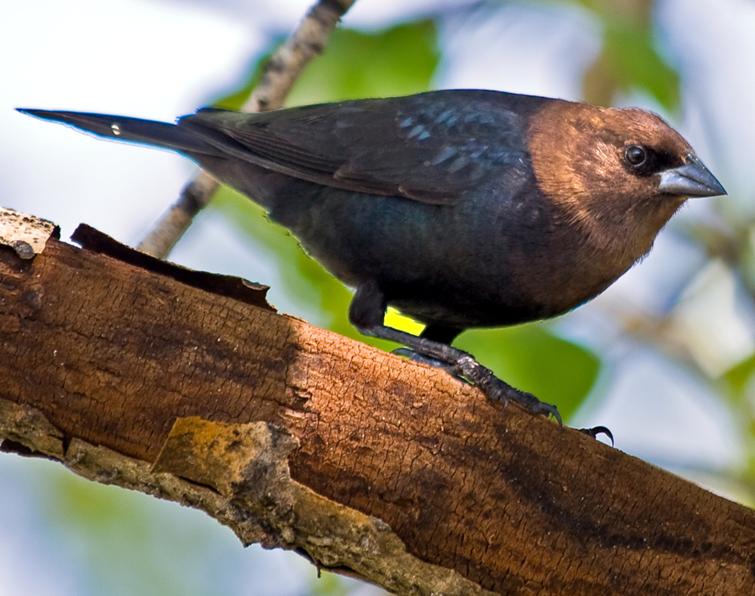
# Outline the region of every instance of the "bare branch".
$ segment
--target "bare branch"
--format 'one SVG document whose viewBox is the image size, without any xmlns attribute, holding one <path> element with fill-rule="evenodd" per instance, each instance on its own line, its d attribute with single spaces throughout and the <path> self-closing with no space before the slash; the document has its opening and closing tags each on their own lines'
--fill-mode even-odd
<svg viewBox="0 0 755 596">
<path fill-rule="evenodd" d="M 267 64 L 261 81 L 243 107 L 243 111 L 252 112 L 270 110 L 281 107 L 296 80 L 310 60 L 322 52 L 330 35 L 342 16 L 353 4 L 355 0 L 318 0 L 311 8 L 288 39 L 271 57 Z M 160 258 L 165 258 L 190 225 L 193 219 L 209 202 L 219 185 L 212 177 L 202 171 L 184 187 L 178 199 L 162 216 L 138 246 L 139 251 Z"/>
</svg>

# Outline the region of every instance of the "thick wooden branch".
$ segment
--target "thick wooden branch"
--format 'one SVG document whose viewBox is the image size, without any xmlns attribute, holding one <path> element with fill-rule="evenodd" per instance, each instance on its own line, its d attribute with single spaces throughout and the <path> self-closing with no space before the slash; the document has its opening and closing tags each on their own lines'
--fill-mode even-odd
<svg viewBox="0 0 755 596">
<path fill-rule="evenodd" d="M 261 288 L 235 280 L 181 269 L 131 251 L 85 229 L 78 237 L 88 248 L 77 248 L 51 237 L 44 246 L 6 234 L 1 226 L 0 269 L 0 433 L 6 449 L 53 457 L 84 476 L 173 499 L 204 510 L 232 528 L 245 543 L 257 541 L 306 553 L 321 566 L 354 573 L 400 593 L 474 594 L 485 590 L 510 594 L 744 594 L 755 593 L 755 513 L 583 435 L 512 407 L 490 405 L 478 391 L 436 371 L 274 312 L 264 302 Z"/>
</svg>

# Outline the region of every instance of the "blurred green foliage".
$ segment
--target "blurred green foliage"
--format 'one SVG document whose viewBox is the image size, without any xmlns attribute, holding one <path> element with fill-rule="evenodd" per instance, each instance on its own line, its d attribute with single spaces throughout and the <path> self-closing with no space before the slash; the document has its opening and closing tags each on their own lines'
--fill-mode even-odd
<svg viewBox="0 0 755 596">
<path fill-rule="evenodd" d="M 596 0 L 570 0 L 586 7 L 591 11 L 602 30 L 603 46 L 593 65 L 586 71 L 583 82 L 584 97 L 587 101 L 601 105 L 611 105 L 619 92 L 639 91 L 645 93 L 668 111 L 673 112 L 678 108 L 680 100 L 680 86 L 679 75 L 660 52 L 658 40 L 653 29 L 654 0 L 618 0 L 611 2 Z"/>
<path fill-rule="evenodd" d="M 746 438 L 745 466 L 742 471 L 732 471 L 739 475 L 749 497 L 751 507 L 755 505 L 755 398 L 755 352 L 746 358 L 725 372 L 719 381 L 720 393 L 728 398 L 735 423 L 739 425 L 742 436 Z"/>
<path fill-rule="evenodd" d="M 56 466 L 48 472 L 55 482 L 54 498 L 43 500 L 49 517 L 55 520 L 55 527 L 50 530 L 65 547 L 66 555 L 88 571 L 85 579 L 87 588 L 79 594 L 122 596 L 142 595 L 147 596 L 200 596 L 211 593 L 225 583 L 232 584 L 228 579 L 209 577 L 202 573 L 202 563 L 206 562 L 208 535 L 201 525 L 178 524 L 179 516 L 173 517 L 173 504 L 163 503 L 158 506 L 168 510 L 167 518 L 158 519 L 159 513 L 151 499 L 142 494 L 83 480 Z M 182 562 L 183 573 L 165 573 L 177 560 Z M 161 550 L 165 544 L 173 544 L 172 551 L 166 552 Z"/>
<path fill-rule="evenodd" d="M 298 105 L 358 98 L 405 95 L 428 90 L 431 86 L 432 78 L 440 60 L 440 56 L 435 23 L 429 20 L 420 20 L 371 33 L 339 28 L 330 39 L 326 52 L 306 69 L 296 83 L 286 105 Z"/>
<path fill-rule="evenodd" d="M 429 19 L 403 24 L 373 33 L 340 28 L 333 33 L 322 55 L 313 60 L 298 79 L 286 102 L 288 106 L 337 101 L 347 99 L 410 94 L 428 90 L 434 73 L 440 61 L 440 50 L 437 44 L 435 23 Z M 214 107 L 239 110 L 260 79 L 267 59 L 284 39 L 277 38 L 271 41 L 270 49 L 257 59 L 247 80 L 237 89 L 215 102 Z"/>
<path fill-rule="evenodd" d="M 487 364 L 502 378 L 514 386 L 522 388 L 545 400 L 556 403 L 564 419 L 568 419 L 584 401 L 594 383 L 600 368 L 600 360 L 594 353 L 556 335 L 545 325 L 529 324 L 510 328 L 491 330 L 473 330 L 461 336 L 457 344 L 461 348 L 470 352 Z"/>
<path fill-rule="evenodd" d="M 618 87 L 622 91 L 643 90 L 667 110 L 672 111 L 678 107 L 680 98 L 679 89 L 679 78 L 675 71 L 664 61 L 654 45 L 651 32 L 626 25 L 622 23 L 607 23 L 604 35 L 604 48 L 602 58 L 605 62 L 605 69 L 613 73 Z"/>
</svg>

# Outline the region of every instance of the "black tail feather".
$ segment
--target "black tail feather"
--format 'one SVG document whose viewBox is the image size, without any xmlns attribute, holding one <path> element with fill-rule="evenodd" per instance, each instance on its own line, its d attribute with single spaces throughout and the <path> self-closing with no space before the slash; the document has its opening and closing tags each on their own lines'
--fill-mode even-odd
<svg viewBox="0 0 755 596">
<path fill-rule="evenodd" d="M 121 116 L 78 112 L 17 108 L 19 112 L 44 119 L 63 123 L 102 137 L 133 142 L 166 148 L 187 153 L 217 155 L 217 150 L 205 142 L 195 133 L 174 124 Z"/>
</svg>

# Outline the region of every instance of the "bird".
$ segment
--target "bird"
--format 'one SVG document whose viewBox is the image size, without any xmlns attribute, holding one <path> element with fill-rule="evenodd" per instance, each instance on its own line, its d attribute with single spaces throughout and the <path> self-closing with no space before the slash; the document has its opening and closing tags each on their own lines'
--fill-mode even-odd
<svg viewBox="0 0 755 596">
<path fill-rule="evenodd" d="M 552 318 L 578 307 L 601 293 L 649 252 L 658 233 L 688 198 L 726 195 L 726 191 L 683 137 L 658 115 L 641 109 L 605 107 L 558 99 L 480 89 L 449 89 L 399 97 L 351 100 L 252 113 L 206 108 L 168 123 L 121 116 L 68 111 L 18 108 L 22 113 L 70 125 L 102 137 L 174 150 L 190 158 L 219 181 L 234 188 L 265 208 L 270 219 L 288 228 L 310 255 L 355 292 L 349 307 L 349 320 L 363 334 L 402 344 L 396 353 L 442 368 L 481 389 L 490 400 L 517 403 L 532 413 L 561 419 L 556 407 L 499 379 L 471 355 L 450 345 L 463 330 L 480 327 L 499 327 Z M 417 336 L 385 325 L 384 319 L 388 305 L 426 325 Z"/>
</svg>

